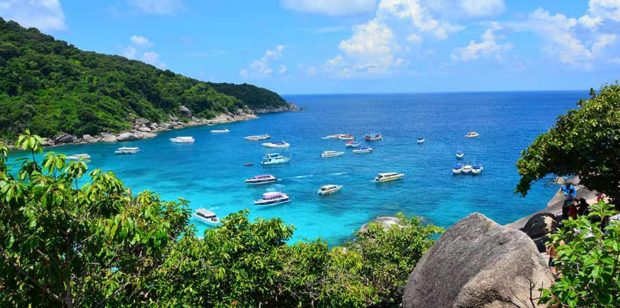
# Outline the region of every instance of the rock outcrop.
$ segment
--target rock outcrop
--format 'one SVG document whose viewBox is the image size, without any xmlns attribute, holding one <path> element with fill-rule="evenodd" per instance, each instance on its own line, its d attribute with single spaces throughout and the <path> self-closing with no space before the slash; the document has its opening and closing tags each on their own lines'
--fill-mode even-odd
<svg viewBox="0 0 620 308">
<path fill-rule="evenodd" d="M 371 223 L 376 223 L 380 226 L 385 230 L 390 228 L 395 225 L 402 226 L 402 220 L 396 217 L 386 216 L 380 216 L 368 223 L 365 224 L 357 231 L 361 233 L 365 233 L 368 231 L 369 225 Z"/>
<path fill-rule="evenodd" d="M 116 138 L 117 141 L 132 141 L 141 139 L 142 138 L 138 135 L 133 133 L 122 133 L 116 136 Z"/>
<path fill-rule="evenodd" d="M 479 213 L 474 213 L 448 229 L 420 261 L 408 279 L 403 298 L 403 307 L 537 307 L 536 300 L 540 295 L 538 289 L 552 284 L 553 278 L 544 259 L 538 252 L 532 240 L 522 231 L 506 228 L 501 226 Z"/>
<path fill-rule="evenodd" d="M 86 134 L 82 136 L 82 139 L 87 143 L 95 143 L 100 141 L 100 138 L 91 136 L 92 135 Z"/>
<path fill-rule="evenodd" d="M 180 107 L 179 105 L 179 112 L 184 116 L 190 118 L 192 117 L 192 111 L 188 108 L 185 106 L 181 105 Z"/>
<path fill-rule="evenodd" d="M 69 134 L 63 134 L 56 136 L 54 139 L 54 143 L 57 144 L 63 144 L 72 143 L 76 141 L 77 137 L 73 135 Z"/>
</svg>

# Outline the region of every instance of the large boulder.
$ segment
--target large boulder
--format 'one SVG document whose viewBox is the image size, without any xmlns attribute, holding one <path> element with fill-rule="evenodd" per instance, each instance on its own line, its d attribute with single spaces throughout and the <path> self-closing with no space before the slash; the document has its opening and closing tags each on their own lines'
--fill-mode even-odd
<svg viewBox="0 0 620 308">
<path fill-rule="evenodd" d="M 186 117 L 190 118 L 192 117 L 192 113 L 190 109 L 187 107 L 182 105 L 178 107 L 181 114 L 182 115 Z"/>
<path fill-rule="evenodd" d="M 82 136 L 82 139 L 87 143 L 95 143 L 99 141 L 101 139 L 99 138 L 91 136 L 93 135 L 86 134 Z"/>
<path fill-rule="evenodd" d="M 57 144 L 63 144 L 72 143 L 76 141 L 77 139 L 77 137 L 73 135 L 69 134 L 63 134 L 56 136 L 54 139 L 54 143 Z"/>
<path fill-rule="evenodd" d="M 116 140 L 119 141 L 130 141 L 142 139 L 140 135 L 133 133 L 122 133 L 117 136 L 116 135 Z"/>
<path fill-rule="evenodd" d="M 531 238 L 536 238 L 545 235 L 554 231 L 557 227 L 557 223 L 555 215 L 548 213 L 538 213 L 530 218 L 525 225 L 521 230 L 527 234 Z"/>
<path fill-rule="evenodd" d="M 106 142 L 113 143 L 117 141 L 117 139 L 115 135 L 107 133 L 102 133 L 101 136 L 101 140 L 102 142 Z"/>
<path fill-rule="evenodd" d="M 368 231 L 370 223 L 377 223 L 382 229 L 386 230 L 390 228 L 395 225 L 400 226 L 402 226 L 402 222 L 400 218 L 388 216 L 381 216 L 376 218 L 370 222 L 365 224 L 357 231 L 361 233 L 365 233 Z"/>
<path fill-rule="evenodd" d="M 403 307 L 537 307 L 536 300 L 540 295 L 539 288 L 551 286 L 553 277 L 545 261 L 530 238 L 524 232 L 503 227 L 479 213 L 474 213 L 448 229 L 420 261 L 410 276 L 404 291 Z"/>
</svg>

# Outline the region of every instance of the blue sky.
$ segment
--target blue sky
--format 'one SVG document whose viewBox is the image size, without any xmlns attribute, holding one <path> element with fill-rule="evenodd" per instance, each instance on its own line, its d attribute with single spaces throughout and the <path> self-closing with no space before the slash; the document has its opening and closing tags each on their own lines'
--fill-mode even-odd
<svg viewBox="0 0 620 308">
<path fill-rule="evenodd" d="M 0 0 L 0 16 L 34 27 L 83 49 L 133 58 L 195 78 L 208 81 L 258 84 L 284 94 L 309 93 L 349 93 L 587 89 L 620 79 L 620 0 L 513 0 L 262 0 L 71 0 Z"/>
</svg>

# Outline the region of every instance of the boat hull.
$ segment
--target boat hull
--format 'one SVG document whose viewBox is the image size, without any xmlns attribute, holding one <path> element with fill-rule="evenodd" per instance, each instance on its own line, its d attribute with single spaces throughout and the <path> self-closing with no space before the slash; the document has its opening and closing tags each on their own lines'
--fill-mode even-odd
<svg viewBox="0 0 620 308">
<path fill-rule="evenodd" d="M 402 174 L 400 175 L 388 177 L 379 178 L 375 178 L 375 182 L 380 183 L 384 183 L 393 181 L 400 180 L 403 178 L 404 178 L 404 174 Z"/>
<path fill-rule="evenodd" d="M 258 185 L 269 184 L 277 182 L 277 179 L 272 179 L 268 180 L 254 181 L 249 180 L 245 180 L 245 183 L 249 185 Z"/>
<path fill-rule="evenodd" d="M 257 206 L 275 206 L 275 205 L 287 203 L 292 201 L 289 197 L 288 199 L 282 200 L 272 200 L 268 201 L 258 200 L 253 203 Z"/>
</svg>

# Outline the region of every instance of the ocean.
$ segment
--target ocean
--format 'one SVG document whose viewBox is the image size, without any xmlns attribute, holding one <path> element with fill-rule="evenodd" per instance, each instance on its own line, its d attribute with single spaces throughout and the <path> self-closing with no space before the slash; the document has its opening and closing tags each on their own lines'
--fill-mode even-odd
<svg viewBox="0 0 620 308">
<path fill-rule="evenodd" d="M 446 228 L 473 212 L 480 212 L 503 225 L 545 207 L 557 188 L 542 181 L 536 184 L 524 199 L 513 192 L 519 179 L 515 164 L 522 150 L 555 123 L 556 117 L 575 107 L 578 100 L 587 96 L 587 91 L 564 92 L 513 92 L 335 95 L 293 95 L 284 97 L 301 107 L 303 111 L 261 115 L 257 120 L 163 132 L 154 139 L 112 144 L 74 145 L 50 149 L 67 154 L 88 153 L 93 157 L 88 167 L 114 171 L 134 192 L 148 189 L 161 195 L 164 200 L 174 200 L 181 197 L 190 201 L 192 209 L 209 208 L 221 217 L 248 208 L 252 218 L 281 218 L 285 223 L 294 225 L 296 230 L 291 241 L 322 239 L 331 244 L 337 244 L 351 238 L 361 225 L 378 216 L 390 216 L 398 212 L 421 217 L 427 222 Z M 326 134 L 349 133 L 361 140 L 368 132 L 381 132 L 385 140 L 369 144 L 375 151 L 371 154 L 353 154 L 344 145 L 344 141 L 322 139 Z M 457 148 L 465 152 L 464 162 L 477 162 L 484 166 L 483 174 L 476 176 L 451 174 Z M 266 208 L 254 206 L 252 202 L 268 191 L 286 192 L 294 200 L 289 203 Z M 264 149 L 259 142 L 245 141 L 243 136 L 269 133 L 274 141 L 285 140 L 291 144 L 290 149 L 277 151 Z M 293 158 L 289 164 L 263 168 L 259 163 L 262 157 L 269 152 L 279 152 Z M 252 187 L 245 184 L 244 179 L 267 172 L 281 178 L 276 184 Z M 372 181 L 377 172 L 405 172 L 404 180 L 381 184 Z M 344 185 L 343 191 L 321 198 L 315 191 L 324 184 Z M 139 146 L 142 151 L 138 155 L 118 156 L 113 152 L 119 146 Z M 173 144 L 168 139 L 176 136 L 194 136 L 195 144 Z M 344 156 L 326 159 L 319 156 L 323 150 L 346 151 Z M 210 129 L 230 128 L 229 134 L 211 134 Z M 464 138 L 468 131 L 480 132 L 479 138 Z M 207 227 L 197 220 L 191 219 L 201 233 Z M 415 140 L 422 135 L 427 141 L 419 146 Z M 243 165 L 248 162 L 255 163 L 251 168 Z"/>
</svg>

